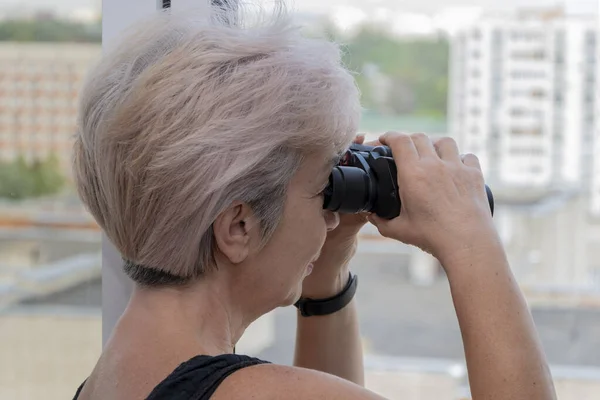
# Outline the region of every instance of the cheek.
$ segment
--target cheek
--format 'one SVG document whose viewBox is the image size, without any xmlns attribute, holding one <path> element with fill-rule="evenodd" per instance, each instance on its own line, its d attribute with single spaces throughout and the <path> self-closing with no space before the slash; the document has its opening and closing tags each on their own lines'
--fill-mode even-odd
<svg viewBox="0 0 600 400">
<path fill-rule="evenodd" d="M 324 210 L 320 210 L 317 218 L 313 225 L 313 233 L 314 237 L 313 241 L 319 248 L 322 247 L 326 239 L 328 230 L 329 223 L 328 219 L 327 214 Z"/>
<path fill-rule="evenodd" d="M 307 262 L 317 255 L 324 243 L 327 235 L 327 225 L 322 209 L 315 212 L 314 211 L 305 213 L 305 218 L 300 218 L 298 221 L 297 230 L 295 230 L 294 241 L 299 251 L 297 255 L 301 258 L 302 263 Z"/>
<path fill-rule="evenodd" d="M 310 262 L 320 251 L 326 239 L 328 226 L 328 212 L 322 208 L 323 200 L 320 196 L 316 198 L 306 199 L 301 203 L 297 203 L 295 208 L 290 208 L 288 216 L 291 217 L 287 220 L 286 232 L 289 236 L 287 241 L 289 248 L 281 250 L 291 256 L 297 259 L 297 262 L 302 264 Z"/>
</svg>

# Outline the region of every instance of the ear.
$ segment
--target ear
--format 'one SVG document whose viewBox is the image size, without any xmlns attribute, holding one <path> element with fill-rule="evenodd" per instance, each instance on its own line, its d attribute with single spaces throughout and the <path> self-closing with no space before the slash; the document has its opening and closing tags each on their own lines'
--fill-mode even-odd
<svg viewBox="0 0 600 400">
<path fill-rule="evenodd" d="M 247 258 L 251 251 L 251 247 L 254 242 L 254 236 L 260 234 L 255 216 L 250 207 L 245 203 L 235 203 L 220 213 L 213 224 L 213 230 L 216 243 L 219 252 L 229 260 L 232 264 L 239 264 Z"/>
</svg>

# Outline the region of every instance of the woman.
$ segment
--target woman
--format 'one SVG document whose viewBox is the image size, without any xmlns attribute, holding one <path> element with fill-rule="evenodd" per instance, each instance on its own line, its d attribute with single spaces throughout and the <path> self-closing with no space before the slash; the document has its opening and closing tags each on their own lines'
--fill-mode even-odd
<svg viewBox="0 0 600 400">
<path fill-rule="evenodd" d="M 384 236 L 417 246 L 439 258 L 447 273 L 462 332 L 473 398 L 520 399 L 554 399 L 554 388 L 526 305 L 513 278 L 490 215 L 478 159 L 472 155 L 461 157 L 453 139 L 432 142 L 426 135 L 384 134 L 379 141 L 391 147 L 396 160 L 403 207 L 400 217 L 386 222 L 372 215 L 339 215 L 323 210 L 323 193 L 334 161 L 354 139 L 360 113 L 359 96 L 351 75 L 340 65 L 339 50 L 331 43 L 302 37 L 280 12 L 269 22 L 253 29 L 224 25 L 227 15 L 203 20 L 164 14 L 144 23 L 104 57 L 90 75 L 82 93 L 74 169 L 79 196 L 125 259 L 125 271 L 137 286 L 93 372 L 75 396 L 80 399 L 380 399 L 363 387 L 364 373 L 351 274 L 347 266 L 356 248 L 358 230 L 370 219 Z M 295 366 L 283 366 L 231 353 L 248 324 L 277 307 L 293 305 L 300 299 L 335 299 L 317 316 L 298 315 Z"/>
</svg>

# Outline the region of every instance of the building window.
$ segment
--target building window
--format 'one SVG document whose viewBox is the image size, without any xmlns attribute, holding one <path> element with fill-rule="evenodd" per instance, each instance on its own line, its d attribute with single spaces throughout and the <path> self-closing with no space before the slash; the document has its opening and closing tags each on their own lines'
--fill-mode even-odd
<svg viewBox="0 0 600 400">
<path fill-rule="evenodd" d="M 595 115 L 592 111 L 592 113 L 588 113 L 586 117 L 586 124 L 589 125 L 593 125 L 595 120 Z"/>
<path fill-rule="evenodd" d="M 512 155 L 519 156 L 526 156 L 528 157 L 535 156 L 537 157 L 542 156 L 545 154 L 545 150 L 543 148 L 539 147 L 511 147 L 509 150 Z"/>
<path fill-rule="evenodd" d="M 516 70 L 511 73 L 512 78 L 515 79 L 521 79 L 540 78 L 545 78 L 546 74 L 542 71 L 526 70 Z"/>
<path fill-rule="evenodd" d="M 533 51 L 516 51 L 511 54 L 511 57 L 516 60 L 533 60 L 537 61 L 539 60 L 543 60 L 546 58 L 546 54 L 544 50 L 537 50 Z"/>
<path fill-rule="evenodd" d="M 592 86 L 595 82 L 595 75 L 593 71 L 591 71 L 586 74 L 586 84 L 591 84 Z"/>
<path fill-rule="evenodd" d="M 587 58 L 587 63 L 593 65 L 596 63 L 596 57 L 595 53 L 591 52 L 589 52 Z"/>
<path fill-rule="evenodd" d="M 559 105 L 563 103 L 563 94 L 561 92 L 557 92 L 555 95 L 555 102 L 558 106 Z"/>
<path fill-rule="evenodd" d="M 565 33 L 564 31 L 560 31 L 556 33 L 555 38 L 555 63 L 560 65 L 564 63 L 564 56 L 566 48 L 566 44 Z"/>
<path fill-rule="evenodd" d="M 510 115 L 513 117 L 518 117 L 523 116 L 527 114 L 526 110 L 525 110 L 521 108 L 514 108 L 510 110 Z"/>
<path fill-rule="evenodd" d="M 590 47 L 595 47 L 596 45 L 596 38 L 597 40 L 596 32 L 591 30 L 587 31 L 585 36 L 586 38 L 586 44 Z"/>
<path fill-rule="evenodd" d="M 545 60 L 546 58 L 546 53 L 542 50 L 538 50 L 540 51 L 535 51 L 531 53 L 531 58 L 534 60 Z"/>
<path fill-rule="evenodd" d="M 519 136 L 540 136 L 543 132 L 541 128 L 539 127 L 531 128 L 527 128 L 513 127 L 510 131 L 512 135 Z"/>
</svg>

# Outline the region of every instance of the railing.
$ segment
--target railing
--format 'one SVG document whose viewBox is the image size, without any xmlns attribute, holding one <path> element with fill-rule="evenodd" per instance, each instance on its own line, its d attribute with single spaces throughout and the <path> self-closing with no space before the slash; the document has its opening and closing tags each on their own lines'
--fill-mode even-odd
<svg viewBox="0 0 600 400">
<path fill-rule="evenodd" d="M 0 286 L 0 309 L 30 298 L 44 296 L 63 291 L 77 285 L 91 280 L 101 276 L 101 254 L 99 253 L 79 254 L 51 263 L 23 270 L 16 271 L 12 268 L 4 268 L 0 264 L 0 278 L 7 282 Z"/>
</svg>

